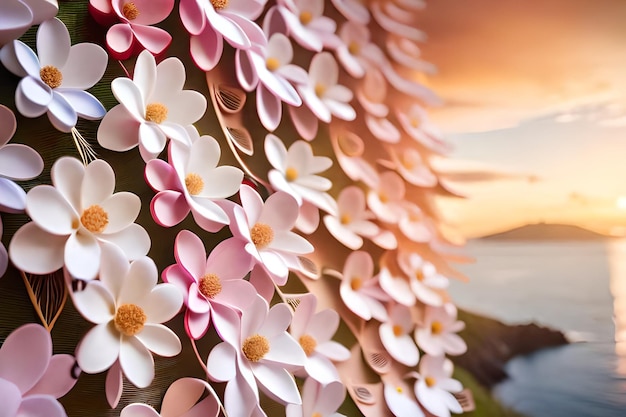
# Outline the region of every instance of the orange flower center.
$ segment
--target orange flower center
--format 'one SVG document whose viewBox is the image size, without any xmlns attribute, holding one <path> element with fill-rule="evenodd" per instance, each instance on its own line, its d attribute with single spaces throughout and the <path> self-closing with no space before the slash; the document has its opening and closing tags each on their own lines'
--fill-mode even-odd
<svg viewBox="0 0 626 417">
<path fill-rule="evenodd" d="M 212 299 L 221 292 L 222 288 L 221 281 L 219 277 L 215 274 L 208 274 L 203 276 L 200 280 L 199 285 L 199 290 L 201 294 L 208 298 Z"/>
<path fill-rule="evenodd" d="M 311 12 L 307 11 L 300 12 L 299 19 L 302 25 L 307 25 L 310 23 L 313 18 L 313 16 Z"/>
<path fill-rule="evenodd" d="M 321 98 L 325 93 L 327 89 L 326 86 L 320 83 L 318 83 L 317 85 L 316 83 L 314 90 L 316 95 Z"/>
<path fill-rule="evenodd" d="M 122 15 L 127 19 L 131 21 L 136 19 L 139 15 L 140 13 L 138 9 L 135 4 L 136 3 L 131 2 L 124 4 L 124 5 L 122 9 Z"/>
<path fill-rule="evenodd" d="M 102 207 L 98 205 L 92 205 L 82 212 L 80 220 L 83 226 L 88 230 L 93 233 L 102 233 L 108 224 L 108 215 Z"/>
<path fill-rule="evenodd" d="M 421 270 L 416 271 L 415 276 L 418 281 L 423 282 L 425 278 L 424 272 L 420 269 Z"/>
<path fill-rule="evenodd" d="M 404 330 L 402 326 L 398 325 L 394 325 L 393 328 L 393 334 L 397 337 L 401 336 L 404 334 Z"/>
<path fill-rule="evenodd" d="M 425 383 L 428 387 L 432 387 L 436 385 L 436 379 L 433 377 L 429 376 L 425 378 Z"/>
<path fill-rule="evenodd" d="M 358 291 L 363 285 L 363 281 L 361 278 L 357 277 L 353 277 L 350 283 L 350 285 L 353 291 Z"/>
<path fill-rule="evenodd" d="M 258 249 L 262 249 L 268 246 L 273 241 L 274 237 L 274 232 L 272 228 L 268 225 L 264 223 L 256 223 L 252 228 L 250 232 L 252 241 Z"/>
<path fill-rule="evenodd" d="M 271 58 L 267 58 L 266 63 L 266 67 L 268 70 L 273 72 L 273 71 L 277 70 L 280 66 L 280 61 L 277 59 L 273 57 L 269 57 Z"/>
<path fill-rule="evenodd" d="M 350 215 L 346 214 L 342 214 L 340 218 L 340 222 L 342 225 L 346 225 L 350 223 L 351 223 L 352 220 Z"/>
<path fill-rule="evenodd" d="M 298 172 L 295 168 L 291 167 L 288 167 L 286 170 L 285 175 L 286 179 L 290 182 L 295 181 L 298 177 Z"/>
<path fill-rule="evenodd" d="M 48 65 L 41 68 L 40 73 L 40 77 L 43 82 L 51 88 L 53 89 L 58 87 L 62 84 L 63 76 L 61 72 L 58 68 L 54 66 Z"/>
<path fill-rule="evenodd" d="M 437 321 L 433 321 L 431 324 L 431 333 L 435 335 L 436 335 L 440 334 L 443 330 L 443 325 L 441 322 Z"/>
<path fill-rule="evenodd" d="M 147 317 L 142 308 L 134 304 L 123 304 L 117 309 L 114 320 L 114 324 L 117 330 L 127 336 L 134 336 L 142 330 L 147 319 Z"/>
<path fill-rule="evenodd" d="M 189 173 L 185 178 L 185 185 L 190 195 L 197 195 L 201 193 L 204 187 L 204 182 L 201 176 L 195 173 Z"/>
<path fill-rule="evenodd" d="M 227 1 L 229 0 L 210 0 L 215 10 L 221 10 L 227 7 L 229 2 Z"/>
<path fill-rule="evenodd" d="M 270 348 L 269 341 L 265 337 L 258 334 L 249 337 L 245 340 L 243 344 L 242 351 L 245 357 L 252 362 L 257 362 L 265 356 L 269 352 Z"/>
<path fill-rule="evenodd" d="M 348 50 L 351 55 L 358 55 L 360 52 L 360 46 L 357 42 L 353 41 L 348 45 Z"/>
<path fill-rule="evenodd" d="M 317 345 L 316 339 L 307 334 L 303 335 L 299 338 L 299 343 L 303 349 L 306 355 L 309 356 L 313 353 Z"/>
<path fill-rule="evenodd" d="M 168 112 L 168 108 L 164 105 L 160 103 L 151 103 L 146 106 L 145 116 L 145 120 L 159 124 L 163 122 L 167 119 Z"/>
</svg>

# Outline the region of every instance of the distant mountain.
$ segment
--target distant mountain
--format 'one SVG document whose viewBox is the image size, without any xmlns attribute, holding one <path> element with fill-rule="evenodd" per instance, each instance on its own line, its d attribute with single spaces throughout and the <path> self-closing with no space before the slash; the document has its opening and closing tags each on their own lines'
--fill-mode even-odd
<svg viewBox="0 0 626 417">
<path fill-rule="evenodd" d="M 483 237 L 483 239 L 492 240 L 570 240 L 574 241 L 581 240 L 595 240 L 606 239 L 608 236 L 603 235 L 577 226 L 557 224 L 547 224 L 542 223 L 538 224 L 527 225 L 504 232 Z"/>
</svg>

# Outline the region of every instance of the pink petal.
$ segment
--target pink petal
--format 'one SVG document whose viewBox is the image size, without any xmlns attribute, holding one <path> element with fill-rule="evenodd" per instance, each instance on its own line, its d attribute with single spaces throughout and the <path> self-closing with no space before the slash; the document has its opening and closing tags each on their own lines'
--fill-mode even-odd
<svg viewBox="0 0 626 417">
<path fill-rule="evenodd" d="M 289 106 L 288 109 L 293 123 L 299 135 L 303 138 L 310 141 L 316 137 L 318 128 L 318 119 L 305 105 L 298 107 Z"/>
<path fill-rule="evenodd" d="M 190 209 L 184 195 L 177 191 L 165 190 L 156 194 L 151 201 L 150 208 L 153 219 L 160 225 L 164 227 L 172 227 L 182 222 L 189 213 Z"/>
<path fill-rule="evenodd" d="M 298 205 L 296 200 L 290 195 L 284 192 L 277 192 L 269 196 L 265 203 L 265 206 L 257 222 L 264 223 L 272 227 L 275 232 L 280 231 L 290 230 L 294 225 L 298 215 Z"/>
<path fill-rule="evenodd" d="M 0 147 L 0 175 L 17 180 L 25 180 L 33 178 L 39 175 L 43 169 L 43 161 L 40 155 L 33 149 L 25 145 L 19 144 L 9 144 Z"/>
<path fill-rule="evenodd" d="M 314 337 L 318 343 L 324 342 L 330 340 L 337 330 L 339 323 L 339 316 L 336 311 L 329 309 L 325 309 L 313 315 L 308 323 L 307 333 Z"/>
<path fill-rule="evenodd" d="M 51 395 L 55 398 L 59 398 L 67 394 L 77 382 L 77 378 L 74 374 L 76 363 L 74 356 L 64 354 L 52 355 L 52 357 L 44 375 L 39 380 L 36 385 L 29 390 L 27 394 L 29 396 L 37 394 Z"/>
<path fill-rule="evenodd" d="M 345 347 L 337 342 L 329 341 L 318 344 L 315 351 L 325 356 L 334 361 L 347 361 L 350 357 L 350 351 Z"/>
<path fill-rule="evenodd" d="M 137 18 L 133 20 L 133 24 L 148 25 L 152 25 L 160 22 L 167 18 L 173 10 L 174 4 L 174 0 L 133 0 L 140 13 Z"/>
<path fill-rule="evenodd" d="M 233 380 L 236 374 L 236 351 L 230 344 L 223 342 L 216 345 L 209 354 L 207 362 L 207 374 L 214 380 L 221 382 Z"/>
<path fill-rule="evenodd" d="M 52 342 L 50 336 L 43 327 L 35 324 L 28 324 L 20 327 L 12 332 L 6 339 L 0 349 L 0 379 L 4 379 L 14 383 L 23 395 L 27 392 L 44 376 L 52 355 Z"/>
<path fill-rule="evenodd" d="M 22 399 L 21 394 L 17 386 L 8 380 L 0 379 L 0 402 L 3 406 L 3 411 L 4 415 L 9 416 L 16 416 L 17 411 L 20 406 Z"/>
<path fill-rule="evenodd" d="M 238 49 L 245 49 L 250 48 L 251 44 L 250 41 L 240 26 L 230 19 L 220 13 L 212 12 L 212 10 L 208 12 L 208 16 L 209 22 L 216 32 L 219 32 L 230 45 Z"/>
<path fill-rule="evenodd" d="M 237 374 L 236 377 L 230 380 L 227 385 L 224 394 L 224 405 L 229 416 L 250 416 L 252 411 L 259 402 L 256 384 L 252 378 L 252 386 L 241 374 Z"/>
<path fill-rule="evenodd" d="M 251 187 L 245 184 L 243 184 L 240 189 L 240 194 L 241 204 L 245 212 L 245 215 L 251 227 L 258 221 L 263 209 L 263 201 L 258 193 Z"/>
<path fill-rule="evenodd" d="M 115 362 L 118 357 L 120 346 L 120 336 L 112 323 L 106 324 L 98 324 L 87 332 L 76 348 L 76 359 L 82 371 L 91 374 L 99 373 L 111 367 Z"/>
<path fill-rule="evenodd" d="M 185 318 L 185 324 L 186 330 L 189 336 L 195 340 L 202 338 L 207 331 L 209 327 L 211 316 L 211 311 L 204 313 L 196 313 L 189 309 L 186 311 Z"/>
<path fill-rule="evenodd" d="M 150 52 L 157 55 L 162 53 L 170 45 L 172 38 L 168 32 L 160 28 L 151 26 L 147 26 L 139 24 L 131 24 L 131 29 L 139 43 Z M 150 10 L 153 7 L 149 7 Z"/>
<path fill-rule="evenodd" d="M 120 347 L 119 362 L 124 373 L 130 382 L 138 388 L 145 388 L 150 385 L 154 378 L 154 361 L 152 355 L 144 345 L 136 337 L 124 337 Z"/>
<path fill-rule="evenodd" d="M 280 123 L 282 116 L 282 104 L 279 98 L 278 98 L 273 94 L 262 84 L 257 87 L 256 98 L 257 112 L 261 122 L 266 129 L 270 131 L 274 131 Z"/>
<path fill-rule="evenodd" d="M 223 37 L 210 26 L 212 25 L 205 25 L 203 32 L 196 36 L 192 35 L 190 39 L 190 52 L 194 61 L 199 68 L 205 71 L 209 71 L 215 67 L 219 61 L 221 57 L 223 49 Z"/>
<path fill-rule="evenodd" d="M 393 277 L 387 268 L 383 268 L 379 274 L 379 280 L 381 288 L 397 302 L 403 305 L 410 306 L 414 305 L 416 301 L 415 295 L 413 293 L 410 288 L 408 280 L 403 277 Z"/>
<path fill-rule="evenodd" d="M 134 41 L 134 35 L 130 25 L 126 23 L 119 23 L 112 26 L 106 34 L 106 41 L 107 45 L 115 54 L 120 55 L 120 58 L 127 58 L 131 51 Z"/>
<path fill-rule="evenodd" d="M 201 8 L 196 0 L 180 0 L 179 11 L 181 20 L 186 30 L 192 35 L 197 35 L 202 32 L 206 24 L 206 15 Z"/>
<path fill-rule="evenodd" d="M 123 392 L 123 376 L 119 361 L 115 361 L 115 363 L 110 367 L 106 377 L 105 383 L 105 387 L 106 397 L 109 404 L 112 408 L 116 408 Z"/>
<path fill-rule="evenodd" d="M 129 150 L 137 146 L 139 139 L 139 130 L 140 124 L 132 114 L 128 111 L 124 105 L 120 104 L 112 108 L 105 116 L 101 122 L 97 134 L 97 139 L 99 144 L 106 149 L 122 152 Z"/>
<path fill-rule="evenodd" d="M 172 383 L 166 392 L 162 402 L 160 417 L 191 417 L 196 415 L 187 413 L 192 410 L 196 412 L 195 408 L 202 409 L 205 416 L 212 417 L 216 417 L 216 413 L 213 410 L 217 411 L 219 408 L 214 397 L 210 395 L 196 406 L 196 402 L 202 397 L 207 387 L 207 382 L 199 379 L 186 377 L 179 379 Z"/>
<path fill-rule="evenodd" d="M 49 417 L 66 417 L 65 411 L 61 404 L 52 397 L 47 395 L 35 395 L 27 398 L 23 399 L 16 416 Z"/>
<path fill-rule="evenodd" d="M 206 258 L 206 253 L 203 242 L 198 236 L 191 232 L 183 229 L 177 236 L 175 242 L 175 255 L 177 262 L 183 266 L 195 279 L 200 279 L 205 273 L 207 261 Z"/>
<path fill-rule="evenodd" d="M 269 303 L 270 303 L 273 297 L 275 289 L 274 284 L 271 277 L 262 266 L 255 266 L 252 270 L 250 277 L 250 282 L 255 288 L 259 295 Z"/>
<path fill-rule="evenodd" d="M 235 239 L 228 239 L 219 243 L 210 253 L 203 273 L 214 273 L 223 280 L 238 280 L 245 277 L 252 267 L 248 262 L 242 262 L 242 254 L 243 248 L 241 242 Z"/>
<path fill-rule="evenodd" d="M 161 191 L 174 189 L 178 184 L 178 178 L 175 171 L 169 163 L 159 159 L 155 159 L 148 162 L 145 169 L 145 178 L 149 185 L 156 191 Z"/>
<path fill-rule="evenodd" d="M 9 256 L 14 265 L 21 270 L 35 274 L 44 275 L 55 271 L 63 267 L 64 261 L 63 256 L 66 236 L 59 236 L 53 235 L 41 229 L 33 222 L 29 222 L 20 228 L 14 235 L 9 246 Z"/>
<path fill-rule="evenodd" d="M 148 405 L 140 403 L 134 403 L 125 407 L 120 413 L 120 417 L 160 417 L 159 413 L 156 412 L 156 410 Z"/>
<path fill-rule="evenodd" d="M 259 331 L 261 333 L 270 339 L 276 336 L 283 335 L 291 321 L 292 316 L 292 312 L 286 304 L 282 303 L 274 305 L 269 311 L 268 315 Z"/>
</svg>

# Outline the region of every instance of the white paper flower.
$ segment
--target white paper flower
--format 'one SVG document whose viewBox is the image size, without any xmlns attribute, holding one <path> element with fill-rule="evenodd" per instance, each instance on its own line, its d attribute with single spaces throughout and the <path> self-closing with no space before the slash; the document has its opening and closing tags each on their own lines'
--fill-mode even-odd
<svg viewBox="0 0 626 417">
<path fill-rule="evenodd" d="M 428 305 L 439 306 L 443 305 L 442 291 L 450 285 L 448 278 L 438 273 L 432 263 L 426 261 L 416 253 L 402 252 L 398 254 L 398 264 L 407 277 L 409 277 L 411 288 L 418 300 Z"/>
<path fill-rule="evenodd" d="M 398 174 L 392 171 L 387 171 L 380 175 L 379 180 L 375 187 L 369 190 L 367 194 L 367 200 L 368 206 L 376 216 L 378 220 L 385 222 L 394 224 L 398 222 L 404 213 L 403 207 L 406 188 L 404 181 Z"/>
<path fill-rule="evenodd" d="M 321 384 L 312 378 L 307 378 L 304 383 L 302 390 L 302 405 L 288 404 L 286 408 L 286 417 L 306 417 L 310 416 L 317 417 L 345 417 L 344 415 L 337 412 L 337 410 L 342 404 L 346 395 L 346 391 L 345 386 L 339 382 L 332 382 L 328 384 Z"/>
<path fill-rule="evenodd" d="M 443 154 L 448 152 L 451 148 L 441 138 L 442 135 L 438 128 L 430 121 L 426 112 L 419 104 L 414 104 L 408 109 L 397 109 L 396 114 L 397 118 L 405 132 L 416 141 L 428 149 L 436 153 Z"/>
<path fill-rule="evenodd" d="M 400 304 L 396 304 L 390 308 L 389 315 L 389 320 L 381 324 L 379 328 L 379 334 L 382 344 L 390 355 L 397 361 L 407 366 L 412 367 L 418 364 L 419 358 L 419 352 L 415 343 L 410 334 L 414 328 L 414 324 L 411 317 L 411 313 L 409 308 Z"/>
<path fill-rule="evenodd" d="M 51 19 L 58 13 L 58 5 L 57 0 L 3 0 L 0 6 L 0 14 L 3 18 L 0 24 L 0 47 L 5 44 L 21 37 L 32 25 L 37 25 L 46 20 Z"/>
<path fill-rule="evenodd" d="M 278 9 L 286 24 L 290 36 L 294 38 L 301 46 L 307 49 L 319 52 L 325 47 L 334 49 L 338 46 L 340 42 L 335 34 L 336 28 L 335 20 L 323 15 L 324 9 L 324 0 L 277 0 Z"/>
<path fill-rule="evenodd" d="M 355 78 L 361 78 L 365 75 L 366 71 L 372 64 L 376 65 L 376 59 L 381 53 L 378 47 L 370 42 L 370 34 L 367 27 L 354 21 L 347 21 L 342 26 L 339 32 L 339 36 L 342 42 L 337 48 L 335 52 L 339 61 L 348 74 Z"/>
<path fill-rule="evenodd" d="M 22 226 L 15 234 L 9 246 L 9 254 L 12 261 L 20 270 L 35 274 L 44 274 L 53 272 L 64 266 L 75 279 L 94 279 L 98 272 L 101 264 L 101 245 L 107 241 L 121 248 L 128 259 L 132 260 L 146 255 L 150 246 L 150 239 L 144 228 L 134 222 L 140 212 L 141 200 L 135 195 L 128 192 L 113 193 L 115 185 L 114 170 L 104 160 L 95 160 L 85 167 L 76 158 L 62 157 L 55 162 L 51 171 L 52 185 L 39 185 L 30 190 L 26 197 L 26 211 L 33 221 Z"/>
<path fill-rule="evenodd" d="M 183 296 L 173 284 L 157 284 L 158 272 L 155 263 L 148 257 L 142 257 L 129 264 L 123 253 L 113 245 L 107 245 L 103 250 L 103 264 L 99 280 L 89 282 L 84 289 L 73 293 L 73 299 L 76 309 L 89 321 L 96 324 L 83 338 L 76 349 L 76 360 L 83 371 L 90 374 L 99 373 L 109 369 L 118 359 L 122 370 L 130 382 L 141 389 L 150 385 L 154 377 L 154 362 L 151 352 L 161 356 L 169 357 L 177 355 L 181 350 L 181 344 L 177 334 L 162 324 L 175 316 L 182 306 Z"/>
<path fill-rule="evenodd" d="M 382 267 L 378 275 L 380 286 L 393 300 L 401 304 L 409 307 L 414 305 L 416 301 L 416 297 L 411 290 L 408 278 L 401 274 L 394 274 L 386 267 Z"/>
<path fill-rule="evenodd" d="M 310 144 L 302 140 L 296 141 L 287 149 L 281 139 L 271 134 L 267 134 L 265 142 L 265 150 L 266 156 L 273 168 L 268 173 L 268 177 L 273 187 L 279 190 L 289 193 L 301 206 L 304 200 L 331 214 L 337 214 L 337 205 L 333 198 L 325 192 L 332 188 L 332 183 L 328 178 L 316 175 L 331 168 L 332 160 L 324 156 L 315 156 Z"/>
<path fill-rule="evenodd" d="M 96 84 L 102 77 L 106 69 L 108 58 L 106 52 L 97 44 L 83 43 L 72 46 L 68 30 L 60 20 L 55 18 L 42 23 L 37 32 L 37 46 L 38 56 L 22 41 L 15 41 L 4 46 L 0 52 L 0 60 L 7 69 L 18 76 L 23 77 L 16 90 L 15 101 L 18 110 L 24 117 L 35 118 L 47 113 L 49 120 L 55 128 L 63 132 L 68 132 L 75 127 L 79 116 L 89 120 L 101 119 L 107 112 L 99 100 L 85 90 Z"/>
<path fill-rule="evenodd" d="M 377 280 L 373 278 L 374 264 L 370 254 L 363 251 L 357 251 L 352 253 L 347 257 L 342 274 L 342 281 L 340 285 L 340 296 L 347 307 L 358 316 L 366 320 L 374 318 L 382 322 L 387 321 L 388 317 L 386 310 L 381 300 L 387 300 L 386 296 L 378 286 Z"/>
<path fill-rule="evenodd" d="M 337 198 L 338 212 L 336 216 L 330 215 L 326 215 L 323 220 L 325 225 L 328 230 L 340 243 L 353 250 L 358 250 L 363 244 L 363 240 L 361 236 L 371 238 L 379 234 L 380 230 L 376 224 L 370 221 L 375 216 L 366 209 L 365 193 L 356 186 L 350 186 L 343 189 Z"/>
<path fill-rule="evenodd" d="M 223 331 L 221 335 L 224 341 L 213 348 L 207 360 L 208 375 L 214 380 L 228 382 L 225 392 L 225 408 L 229 415 L 238 416 L 249 416 L 258 404 L 258 397 L 257 383 L 269 397 L 284 404 L 301 404 L 301 398 L 293 377 L 289 372 L 304 365 L 305 355 L 299 344 L 286 332 L 291 320 L 291 311 L 286 304 L 277 304 L 268 310 L 268 304 L 259 295 L 251 306 L 243 311 L 240 327 L 231 325 L 218 327 L 232 331 Z M 236 312 L 229 310 L 231 318 L 215 316 L 214 320 L 226 319 L 234 323 L 240 320 Z"/>
<path fill-rule="evenodd" d="M 443 356 L 424 355 L 419 364 L 419 373 L 411 373 L 410 375 L 417 378 L 414 388 L 415 394 L 421 405 L 430 413 L 438 417 L 450 417 L 450 412 L 457 413 L 463 413 L 462 407 L 452 394 L 462 390 L 462 386 L 460 382 L 451 378 L 453 370 L 453 363 Z"/>
<path fill-rule="evenodd" d="M 353 21 L 365 25 L 369 23 L 370 19 L 370 15 L 369 11 L 367 7 L 367 3 L 360 0 L 330 0 L 335 7 L 348 21 Z"/>
<path fill-rule="evenodd" d="M 411 241 L 419 243 L 425 243 L 430 241 L 435 235 L 434 228 L 435 228 L 431 221 L 416 204 L 406 201 L 403 207 L 404 211 L 398 223 L 398 226 L 403 235 Z"/>
<path fill-rule="evenodd" d="M 290 329 L 290 333 L 300 344 L 306 355 L 306 361 L 304 367 L 305 373 L 322 384 L 327 384 L 333 381 L 340 381 L 337 370 L 331 361 L 344 361 L 350 358 L 350 352 L 342 345 L 331 339 L 339 327 L 339 315 L 335 310 L 327 309 L 316 312 L 317 300 L 314 294 L 307 294 L 300 298 L 300 302 L 294 313 Z M 303 373 L 297 373 L 299 377 Z"/>
<path fill-rule="evenodd" d="M 415 340 L 421 349 L 428 354 L 438 356 L 446 354 L 453 355 L 458 355 L 462 354 L 467 350 L 467 346 L 464 340 L 455 333 L 465 329 L 465 323 L 457 320 L 457 309 L 453 304 L 447 303 L 440 307 L 435 307 L 427 306 L 424 317 L 424 323 L 415 330 Z"/>
<path fill-rule="evenodd" d="M 191 142 L 188 134 L 185 128 L 199 120 L 205 113 L 207 106 L 206 98 L 201 93 L 191 90 L 183 90 L 186 77 L 184 66 L 178 58 L 168 58 L 157 65 L 154 56 L 149 52 L 144 50 L 139 56 L 136 62 L 133 79 L 123 77 L 113 80 L 111 87 L 114 95 L 120 104 L 111 109 L 103 119 L 98 130 L 97 137 L 99 144 L 108 149 L 121 152 L 131 149 L 138 145 L 141 155 L 146 162 L 153 159 L 161 153 L 165 146 L 168 137 L 187 144 Z"/>
<path fill-rule="evenodd" d="M 406 382 L 392 375 L 386 375 L 384 378 L 384 385 L 383 392 L 385 401 L 389 409 L 395 417 L 423 417 L 424 414 L 417 402 L 413 391 Z"/>
</svg>

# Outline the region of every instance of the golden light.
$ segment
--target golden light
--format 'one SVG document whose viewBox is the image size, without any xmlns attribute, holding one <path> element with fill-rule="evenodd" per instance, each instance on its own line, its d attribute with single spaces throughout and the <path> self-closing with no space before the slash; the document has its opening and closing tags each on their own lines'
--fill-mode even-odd
<svg viewBox="0 0 626 417">
<path fill-rule="evenodd" d="M 616 207 L 621 210 L 626 210 L 626 196 L 619 196 L 616 200 Z"/>
</svg>

